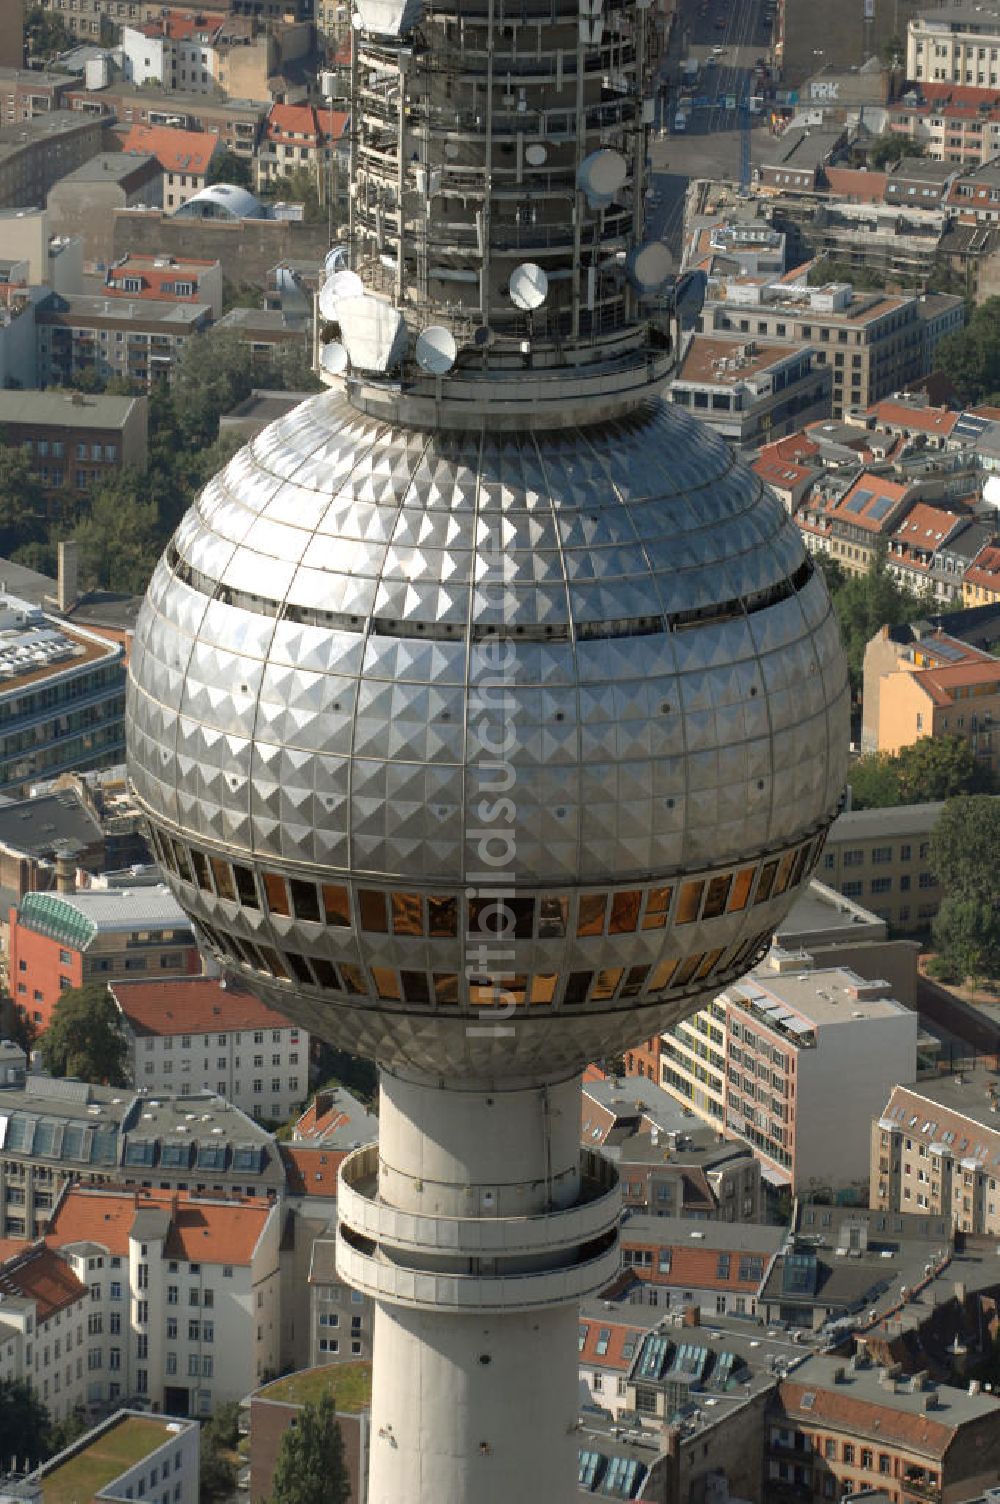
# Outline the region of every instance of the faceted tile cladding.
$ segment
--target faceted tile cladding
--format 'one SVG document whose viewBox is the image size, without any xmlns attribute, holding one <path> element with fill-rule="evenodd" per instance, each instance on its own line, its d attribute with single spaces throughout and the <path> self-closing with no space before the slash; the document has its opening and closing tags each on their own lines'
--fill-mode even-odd
<svg viewBox="0 0 1000 1504">
<path fill-rule="evenodd" d="M 155 572 L 134 638 L 128 709 L 131 778 L 156 831 L 255 869 L 250 902 L 235 901 L 228 882 L 191 881 L 172 859 L 166 876 L 209 936 L 285 1014 L 359 1052 L 430 1068 L 519 1069 L 578 1064 L 613 1040 L 644 1038 L 743 967 L 792 900 L 769 881 L 742 909 L 681 923 L 675 904 L 670 924 L 631 935 L 569 931 L 563 939 L 517 938 L 511 971 L 556 976 L 648 963 L 650 977 L 638 988 L 593 989 L 574 1012 L 560 983 L 542 1008 L 525 1003 L 517 1043 L 468 1038 L 466 961 L 480 938 L 367 932 L 357 917 L 357 887 L 442 896 L 482 882 L 478 801 L 490 786 L 473 733 L 483 681 L 504 678 L 505 761 L 513 771 L 513 862 L 495 876 L 518 893 L 569 894 L 692 878 L 801 850 L 794 883 L 807 879 L 843 783 L 849 732 L 846 670 L 829 597 L 782 505 L 709 429 L 659 401 L 587 429 L 490 433 L 405 430 L 363 415 L 333 391 L 314 397 L 264 431 L 206 486 Z M 265 874 L 341 883 L 353 892 L 350 923 L 333 927 L 303 921 L 265 899 Z M 372 968 L 458 977 L 458 994 L 380 984 Z M 718 954 L 673 992 L 653 983 L 658 960 Z M 313 984 L 313 969 L 265 959 L 292 946 L 297 957 L 326 957 L 327 988 Z M 329 984 L 332 964 L 363 968 L 362 982 Z"/>
</svg>

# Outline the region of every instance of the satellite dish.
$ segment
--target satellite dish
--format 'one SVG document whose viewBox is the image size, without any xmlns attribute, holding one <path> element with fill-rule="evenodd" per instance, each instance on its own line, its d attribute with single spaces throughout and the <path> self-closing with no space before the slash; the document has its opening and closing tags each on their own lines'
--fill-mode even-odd
<svg viewBox="0 0 1000 1504">
<path fill-rule="evenodd" d="M 577 186 L 585 195 L 591 208 L 603 207 L 610 203 L 626 180 L 628 168 L 625 157 L 619 152 L 605 148 L 592 153 L 583 160 L 577 172 Z"/>
<path fill-rule="evenodd" d="M 629 278 L 635 288 L 641 293 L 652 293 L 663 285 L 673 269 L 673 259 L 668 248 L 661 241 L 652 241 L 633 250 L 627 260 L 626 267 Z"/>
<path fill-rule="evenodd" d="M 548 278 L 543 269 L 534 263 L 523 263 L 514 269 L 509 280 L 509 295 L 515 307 L 525 311 L 534 310 L 543 304 L 548 292 Z"/>
<path fill-rule="evenodd" d="M 444 148 L 445 155 L 448 159 L 453 160 L 459 156 L 460 152 L 460 148 L 457 143 L 450 141 L 446 141 Z"/>
<path fill-rule="evenodd" d="M 323 268 L 325 277 L 328 278 L 334 274 L 347 268 L 349 252 L 348 247 L 344 245 L 339 245 L 332 248 L 325 256 Z"/>
<path fill-rule="evenodd" d="M 473 344 L 477 349 L 484 350 L 493 345 L 495 337 L 494 332 L 488 325 L 482 325 L 477 327 L 473 334 Z"/>
<path fill-rule="evenodd" d="M 342 339 L 354 368 L 363 370 L 384 373 L 401 360 L 406 349 L 407 329 L 402 314 L 389 304 L 369 295 L 351 297 L 338 303 L 338 316 Z"/>
<path fill-rule="evenodd" d="M 693 270 L 678 278 L 674 291 L 675 310 L 678 320 L 683 324 L 692 325 L 700 313 L 704 303 L 707 289 L 707 276 L 703 270 Z"/>
<path fill-rule="evenodd" d="M 348 356 L 347 351 L 341 343 L 334 341 L 323 346 L 320 357 L 320 364 L 323 371 L 330 375 L 339 375 L 346 370 L 348 363 Z"/>
<path fill-rule="evenodd" d="M 457 346 L 453 334 L 443 325 L 431 325 L 422 331 L 416 341 L 414 354 L 417 364 L 428 374 L 439 376 L 446 374 L 453 367 L 457 354 Z"/>
<path fill-rule="evenodd" d="M 535 167 L 543 165 L 547 159 L 547 150 L 546 146 L 540 143 L 532 143 L 527 146 L 525 152 L 525 159 L 528 164 Z"/>
<path fill-rule="evenodd" d="M 340 318 L 339 306 L 347 300 L 357 299 L 364 295 L 364 285 L 360 277 L 352 271 L 335 271 L 332 276 L 328 277 L 319 293 L 319 310 L 325 320 L 335 320 Z"/>
</svg>

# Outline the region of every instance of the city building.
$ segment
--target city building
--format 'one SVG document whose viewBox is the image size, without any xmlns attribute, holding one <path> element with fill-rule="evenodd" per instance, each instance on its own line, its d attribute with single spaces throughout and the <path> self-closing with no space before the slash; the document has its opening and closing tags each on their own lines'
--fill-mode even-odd
<svg viewBox="0 0 1000 1504">
<path fill-rule="evenodd" d="M 266 1504 L 273 1496 L 273 1474 L 282 1439 L 287 1430 L 296 1424 L 305 1403 L 317 1404 L 325 1393 L 333 1395 L 338 1425 L 344 1442 L 344 1456 L 350 1484 L 350 1498 L 358 1501 L 370 1496 L 365 1491 L 371 1430 L 369 1411 L 373 1376 L 370 1362 L 359 1361 L 334 1368 L 300 1369 L 251 1392 L 242 1412 L 241 1429 L 248 1433 L 250 1466 L 249 1489 L 250 1504 Z"/>
<path fill-rule="evenodd" d="M 89 1285 L 54 1251 L 41 1240 L 28 1243 L 10 1254 L 7 1249 L 0 1265 L 0 1380 L 27 1383 L 47 1409 L 52 1420 L 58 1422 L 86 1409 L 92 1375 L 83 1358 L 91 1330 Z"/>
<path fill-rule="evenodd" d="M 310 104 L 272 104 L 255 159 L 255 187 L 261 192 L 276 180 L 288 176 L 304 168 L 315 178 L 322 203 L 329 192 L 335 202 L 346 203 L 347 183 L 339 180 L 345 175 L 337 168 L 344 148 L 349 117 L 343 110 L 322 109 Z M 340 160 L 340 169 L 347 167 L 346 160 Z"/>
<path fill-rule="evenodd" d="M 1000 1194 L 996 1188 L 1000 1172 L 1000 1094 L 996 1074 L 981 1067 L 893 1088 L 871 1130 L 871 1206 L 886 1210 L 943 1215 L 957 1231 L 996 1237 L 1000 1231 Z"/>
<path fill-rule="evenodd" d="M 813 367 L 814 352 L 808 347 L 761 340 L 691 334 L 687 339 L 676 373 L 667 388 L 669 401 L 691 410 L 739 449 L 755 449 L 775 438 L 795 432 L 805 424 L 831 415 L 832 371 Z"/>
<path fill-rule="evenodd" d="M 973 558 L 962 579 L 962 596 L 964 606 L 971 607 L 1000 602 L 1000 547 L 988 542 Z"/>
<path fill-rule="evenodd" d="M 197 1504 L 199 1493 L 199 1424 L 173 1415 L 153 1416 L 142 1410 L 118 1410 L 103 1422 L 89 1430 L 24 1480 L 22 1497 L 37 1497 L 44 1504 L 69 1504 L 87 1499 L 108 1504 L 126 1504 L 138 1498 L 158 1499 L 161 1504 Z"/>
<path fill-rule="evenodd" d="M 1000 738 L 992 729 L 1000 719 L 1000 662 L 990 653 L 939 634 L 933 638 L 920 638 L 911 651 L 898 658 L 895 666 L 880 673 L 877 703 L 865 717 L 874 750 L 894 753 L 924 737 L 954 736 L 968 742 L 975 757 L 994 773 L 1000 766 Z M 885 661 L 886 653 L 866 651 L 866 683 Z"/>
<path fill-rule="evenodd" d="M 325 1087 L 317 1093 L 293 1126 L 291 1138 L 296 1145 L 310 1145 L 341 1153 L 358 1146 L 355 1141 L 370 1142 L 377 1133 L 377 1118 L 354 1096 L 344 1086 Z"/>
<path fill-rule="evenodd" d="M 307 356 L 311 348 L 311 335 L 307 320 L 311 320 L 311 309 L 295 320 L 282 312 L 259 308 L 233 307 L 219 321 L 218 328 L 233 331 L 249 346 L 251 362 L 255 365 L 269 366 L 276 353 L 289 346 L 297 348 Z"/>
<path fill-rule="evenodd" d="M 186 1191 L 116 1190 L 69 1186 L 62 1192 L 49 1223 L 46 1240 L 90 1286 L 90 1319 L 100 1318 L 87 1345 L 94 1404 L 134 1396 L 172 1416 L 208 1416 L 221 1405 L 234 1401 L 278 1371 L 280 1206 L 249 1197 L 219 1199 Z"/>
<path fill-rule="evenodd" d="M 50 516 L 74 519 L 80 496 L 111 482 L 126 467 L 145 468 L 148 449 L 148 400 L 144 397 L 125 397 L 55 392 L 0 390 L 0 428 L 6 444 L 27 450 L 34 475 L 46 493 Z"/>
<path fill-rule="evenodd" d="M 164 885 L 75 892 L 28 892 L 10 913 L 8 971 L 17 1008 L 40 1032 L 47 1027 L 62 990 L 94 981 L 113 981 L 137 972 L 198 974 L 202 966 L 192 925 Z"/>
<path fill-rule="evenodd" d="M 626 1056 L 627 1077 L 585 1081 L 583 1095 L 582 1144 L 598 1148 L 618 1166 L 625 1212 L 696 1219 L 750 1222 L 763 1220 L 765 1209 L 759 1162 L 748 1145 L 736 1139 L 726 1139 L 718 1130 L 700 1122 L 666 1090 L 641 1074 L 634 1074 Z"/>
<path fill-rule="evenodd" d="M 681 1312 L 694 1307 L 703 1320 L 728 1313 L 749 1318 L 757 1313 L 758 1299 L 769 1271 L 788 1235 L 785 1225 L 714 1222 L 694 1223 L 686 1219 L 632 1215 L 625 1220 L 621 1229 L 622 1273 L 612 1289 L 627 1297 L 631 1303 L 653 1305 L 659 1310 Z"/>
<path fill-rule="evenodd" d="M 908 1007 L 916 1007 L 918 943 L 910 939 L 890 938 L 888 922 L 857 901 L 845 896 L 815 877 L 775 933 L 775 943 L 785 952 L 806 951 L 819 965 L 847 967 L 869 980 L 886 979 L 894 997 Z"/>
<path fill-rule="evenodd" d="M 279 1123 L 301 1109 L 308 1092 L 309 1036 L 248 992 L 217 977 L 193 977 L 115 982 L 109 988 L 120 1012 L 129 1048 L 131 1081 L 136 1088 L 155 1093 L 166 1091 L 187 1095 L 212 1091 L 252 1116 Z"/>
<path fill-rule="evenodd" d="M 887 570 L 903 587 L 918 595 L 931 596 L 945 606 L 962 601 L 965 558 L 960 551 L 960 539 L 973 525 L 972 515 L 917 501 L 890 533 L 886 564 Z M 978 529 L 973 554 L 978 553 L 982 540 Z"/>
<path fill-rule="evenodd" d="M 111 262 L 104 275 L 101 291 L 104 296 L 155 301 L 206 305 L 210 307 L 213 319 L 221 318 L 223 302 L 223 275 L 220 261 L 136 253 L 127 253 Z"/>
<path fill-rule="evenodd" d="M 0 1152 L 0 1234 L 5 1238 L 36 1238 L 44 1235 L 58 1198 L 67 1184 L 189 1190 L 196 1194 L 281 1198 L 286 1188 L 286 1170 L 272 1135 L 236 1108 L 216 1097 L 145 1096 L 133 1091 L 25 1074 L 13 1059 L 0 1072 L 7 1131 Z"/>
<path fill-rule="evenodd" d="M 209 173 L 213 160 L 223 151 L 223 144 L 217 134 L 203 130 L 186 130 L 171 126 L 133 124 L 124 136 L 122 152 L 153 156 L 159 164 L 163 177 L 162 203 L 165 210 L 172 211 L 184 204 L 193 194 L 208 186 Z"/>
<path fill-rule="evenodd" d="M 578 1307 L 619 1276 L 617 1171 L 604 1156 L 580 1148 L 579 1074 L 592 1057 L 614 1053 L 673 1024 L 747 968 L 810 875 L 839 796 L 846 761 L 848 682 L 831 603 L 791 521 L 716 433 L 659 398 L 673 366 L 683 312 L 667 289 L 669 259 L 642 241 L 648 99 L 660 19 L 651 7 L 628 11 L 629 36 L 559 0 L 524 33 L 459 5 L 391 16 L 364 0 L 353 28 L 351 265 L 360 279 L 323 284 L 352 369 L 345 383 L 324 341 L 325 390 L 236 456 L 182 521 L 138 621 L 130 667 L 130 773 L 168 879 L 216 957 L 290 1018 L 380 1062 L 379 1143 L 350 1152 L 338 1168 L 336 1274 L 375 1303 L 369 1495 L 372 1500 L 570 1499 L 579 1471 Z M 514 727 L 517 796 L 501 829 L 517 855 L 486 879 L 491 821 L 472 839 L 462 813 L 480 771 L 467 726 L 480 668 L 502 640 L 518 665 L 500 724 Z M 256 519 L 235 545 L 219 533 L 252 496 Z M 545 144 L 528 163 L 514 146 L 521 122 Z M 310 511 L 330 524 L 305 546 L 298 526 Z"/>
<path fill-rule="evenodd" d="M 336 1237 L 316 1237 L 312 1245 L 308 1276 L 310 1301 L 309 1342 L 309 1362 L 311 1366 L 351 1363 L 360 1359 L 371 1361 L 374 1305 L 362 1292 L 350 1288 L 336 1272 Z"/>
<path fill-rule="evenodd" d="M 0 113 L 3 125 L 29 121 L 65 108 L 65 95 L 73 80 L 65 73 L 23 68 L 20 56 L 15 63 L 0 67 Z M 15 36 L 17 23 L 14 17 Z M 5 46 L 7 41 L 5 24 Z"/>
<path fill-rule="evenodd" d="M 124 25 L 121 30 L 122 71 L 126 80 L 139 86 L 160 84 L 165 89 L 179 88 L 191 93 L 212 93 L 216 87 L 218 60 L 213 44 L 219 28 L 219 18 L 164 9 L 160 19 L 135 26 Z"/>
<path fill-rule="evenodd" d="M 993 88 L 921 80 L 918 89 L 909 90 L 889 105 L 890 129 L 922 146 L 927 157 L 966 168 L 983 166 L 1000 152 L 1000 109 L 996 104 L 997 90 Z"/>
<path fill-rule="evenodd" d="M 63 176 L 81 165 L 101 150 L 105 119 L 100 116 L 84 116 L 62 109 L 52 114 L 38 115 L 26 120 L 0 127 L 0 207 L 44 207 L 49 192 Z"/>
<path fill-rule="evenodd" d="M 757 1307 L 765 1322 L 816 1334 L 834 1343 L 851 1330 L 872 1332 L 931 1284 L 935 1302 L 941 1294 L 934 1283 L 939 1276 L 947 1281 L 954 1251 L 949 1219 L 917 1212 L 895 1213 L 883 1210 L 798 1203 L 791 1236 L 768 1270 Z"/>
<path fill-rule="evenodd" d="M 848 899 L 864 903 L 872 912 L 892 926 L 893 931 L 904 933 L 927 928 L 937 912 L 942 896 L 941 887 L 930 865 L 930 839 L 943 805 L 939 801 L 920 804 L 862 810 L 849 810 L 837 817 L 830 831 L 819 868 L 823 882 Z"/>
<path fill-rule="evenodd" d="M 72 82 L 66 97 L 67 108 L 74 111 L 113 113 L 120 127 L 143 125 L 216 135 L 223 146 L 248 160 L 253 157 L 267 106 L 247 100 L 223 99 L 216 95 L 157 89 L 125 82 L 117 82 L 90 89 Z"/>
<path fill-rule="evenodd" d="M 767 1488 L 815 1499 L 838 1499 L 848 1493 L 868 1488 L 882 1490 L 891 1504 L 921 1504 L 928 1499 L 955 1504 L 994 1482 L 1000 1471 L 1000 1401 L 971 1384 L 967 1390 L 932 1383 L 922 1374 L 903 1375 L 897 1368 L 883 1370 L 861 1360 L 811 1353 L 804 1363 L 780 1382 L 767 1417 Z"/>
<path fill-rule="evenodd" d="M 857 292 L 848 283 L 817 287 L 760 278 L 725 278 L 709 288 L 699 327 L 707 334 L 730 331 L 813 347 L 816 365 L 829 365 L 833 370 L 832 413 L 839 418 L 849 407 L 866 406 L 902 388 L 923 374 L 923 335 L 916 298 Z"/>
<path fill-rule="evenodd" d="M 21 795 L 33 781 L 72 770 L 106 766 L 121 761 L 124 750 L 124 656 L 122 647 L 80 626 L 70 626 L 11 594 L 0 594 L 0 794 Z"/>
<path fill-rule="evenodd" d="M 858 1187 L 867 1184 L 869 1154 L 868 1123 L 884 1102 L 888 1085 L 915 1074 L 918 1015 L 890 997 L 884 980 L 867 981 L 846 968 L 816 966 L 808 955 L 774 948 L 767 961 L 664 1036 L 661 1047 L 662 1084 L 706 1122 L 753 1145 L 768 1180 L 801 1193 L 812 1186 Z M 847 1073 L 852 1083 L 850 1111 L 845 1111 L 843 1085 Z"/>
<path fill-rule="evenodd" d="M 659 1314 L 642 1307 L 608 1311 L 609 1302 L 586 1302 L 581 1308 L 579 1360 L 581 1384 L 586 1385 L 592 1405 L 609 1410 L 614 1417 L 629 1408 L 628 1379 L 635 1357 L 649 1330 L 650 1322 L 658 1322 Z"/>
<path fill-rule="evenodd" d="M 908 20 L 906 35 L 906 78 L 921 83 L 950 83 L 994 89 L 1000 80 L 1000 12 L 995 3 L 964 3 L 960 0 L 953 3 L 924 8 L 921 14 Z"/>
<path fill-rule="evenodd" d="M 71 172 L 64 174 L 49 190 L 46 203 L 52 230 L 61 235 L 80 236 L 87 260 L 107 263 L 112 260 L 113 215 L 115 210 L 142 207 L 160 208 L 163 204 L 164 173 L 156 156 L 151 153 L 118 152 L 99 152 Z M 83 291 L 79 288 L 54 290 Z"/>
<path fill-rule="evenodd" d="M 211 323 L 212 311 L 208 304 L 179 302 L 173 300 L 110 298 L 85 294 L 71 297 L 50 296 L 36 312 L 39 375 L 43 384 L 69 385 L 73 378 L 90 371 L 101 379 L 126 378 L 151 391 L 156 382 L 169 381 L 186 340 L 203 331 Z"/>
<path fill-rule="evenodd" d="M 914 504 L 916 496 L 912 485 L 863 468 L 848 485 L 815 485 L 801 505 L 795 517 L 806 546 L 813 553 L 827 553 L 837 559 L 848 573 L 863 576 L 867 574 L 873 557 L 887 542 Z"/>
<path fill-rule="evenodd" d="M 925 372 L 932 374 L 935 370 L 935 354 L 940 341 L 947 336 L 961 332 L 965 325 L 967 310 L 967 301 L 965 297 L 955 294 L 936 292 L 922 292 L 919 299 L 918 314 L 923 327 L 924 343 L 923 363 Z"/>
</svg>

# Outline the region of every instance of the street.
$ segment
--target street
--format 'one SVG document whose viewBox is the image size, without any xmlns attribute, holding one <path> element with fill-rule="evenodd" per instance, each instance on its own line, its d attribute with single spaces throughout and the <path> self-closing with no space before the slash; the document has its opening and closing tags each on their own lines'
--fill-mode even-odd
<svg viewBox="0 0 1000 1504">
<path fill-rule="evenodd" d="M 669 47 L 660 66 L 661 89 L 658 113 L 659 133 L 652 143 L 653 187 L 649 205 L 649 234 L 666 242 L 676 257 L 681 253 L 684 197 L 691 178 L 726 178 L 738 182 L 740 171 L 739 105 L 744 94 L 749 102 L 757 97 L 753 69 L 767 61 L 770 44 L 773 6 L 770 0 L 680 0 Z M 765 110 L 750 115 L 752 162 L 768 139 Z M 694 59 L 699 69 L 695 79 L 685 79 L 684 62 Z M 679 113 L 683 118 L 683 129 L 677 129 Z"/>
</svg>

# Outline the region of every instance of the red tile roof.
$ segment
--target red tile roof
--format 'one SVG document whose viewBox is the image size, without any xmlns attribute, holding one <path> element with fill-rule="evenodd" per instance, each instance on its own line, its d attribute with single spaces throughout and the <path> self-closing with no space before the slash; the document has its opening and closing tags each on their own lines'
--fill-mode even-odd
<svg viewBox="0 0 1000 1504">
<path fill-rule="evenodd" d="M 753 1250 L 745 1252 L 713 1249 L 709 1234 L 707 1247 L 688 1243 L 662 1244 L 629 1232 L 629 1225 L 626 1221 L 621 1228 L 621 1244 L 623 1251 L 649 1251 L 652 1256 L 651 1265 L 633 1266 L 631 1272 L 650 1283 L 677 1286 L 692 1290 L 722 1290 L 740 1293 L 756 1293 L 761 1286 L 771 1261 L 770 1253 Z M 762 1279 L 740 1279 L 741 1257 L 759 1258 L 762 1269 Z M 661 1256 L 668 1249 L 670 1253 L 669 1270 L 661 1271 Z M 720 1253 L 728 1256 L 728 1273 L 719 1273 L 727 1266 L 720 1262 Z"/>
<path fill-rule="evenodd" d="M 287 1019 L 264 1004 L 252 993 L 218 978 L 193 976 L 142 981 L 115 981 L 109 989 L 136 1036 L 171 1036 L 246 1029 L 289 1029 L 295 1027 Z"/>
<path fill-rule="evenodd" d="M 882 423 L 924 433 L 950 435 L 959 419 L 959 413 L 936 407 L 916 408 L 886 399 L 871 406 L 867 411 Z"/>
<path fill-rule="evenodd" d="M 123 152 L 154 156 L 163 171 L 203 176 L 207 171 L 213 155 L 222 143 L 216 132 L 197 132 L 162 126 L 133 125 L 124 139 Z"/>
<path fill-rule="evenodd" d="M 963 584 L 981 585 L 993 589 L 1000 588 L 1000 547 L 993 545 L 986 545 L 977 555 L 963 577 Z"/>
<path fill-rule="evenodd" d="M 271 108 L 265 128 L 265 139 L 273 143 L 308 145 L 315 146 L 323 142 L 339 141 L 344 134 L 349 118 L 345 112 L 326 110 L 318 110 L 312 105 L 296 105 L 274 104 Z"/>
<path fill-rule="evenodd" d="M 18 1239 L 18 1245 L 9 1254 L 5 1253 L 0 1269 L 0 1293 L 25 1297 L 35 1302 L 37 1320 L 42 1323 L 57 1312 L 88 1296 L 88 1287 L 78 1279 L 66 1261 L 43 1241 L 27 1244 Z"/>
<path fill-rule="evenodd" d="M 822 172 L 829 186 L 830 192 L 849 201 L 879 203 L 883 202 L 888 178 L 887 174 L 865 170 L 825 166 Z"/>
<path fill-rule="evenodd" d="M 780 489 L 795 485 L 810 477 L 814 472 L 809 468 L 780 460 L 758 458 L 752 465 L 752 469 L 760 476 L 765 483 Z"/>
<path fill-rule="evenodd" d="M 893 541 L 899 541 L 911 547 L 934 550 L 941 546 L 950 535 L 958 522 L 965 520 L 961 515 L 924 503 L 916 503 L 892 534 Z"/>
<path fill-rule="evenodd" d="M 876 1436 L 880 1441 L 914 1448 L 941 1457 L 953 1439 L 955 1426 L 926 1414 L 915 1414 L 887 1405 L 874 1405 L 871 1400 L 853 1396 L 846 1390 L 821 1388 L 787 1379 L 779 1385 L 779 1395 L 785 1411 L 808 1424 L 811 1429 L 833 1428 L 845 1430 L 851 1437 Z M 802 1403 L 806 1395 L 814 1396 L 808 1406 Z"/>
<path fill-rule="evenodd" d="M 340 1165 L 349 1151 L 339 1151 L 316 1145 L 281 1143 L 279 1149 L 286 1172 L 288 1189 L 291 1195 L 335 1198 L 337 1191 L 337 1178 Z"/>
<path fill-rule="evenodd" d="M 579 1363 L 588 1367 L 605 1368 L 624 1373 L 631 1367 L 635 1353 L 648 1329 L 623 1322 L 581 1315 L 580 1328 L 585 1340 L 579 1350 Z M 608 1333 L 606 1351 L 599 1354 L 596 1349 L 602 1332 Z M 622 1349 L 631 1344 L 631 1355 L 627 1355 Z"/>
<path fill-rule="evenodd" d="M 160 1210 L 169 1214 L 170 1224 L 164 1247 L 165 1257 L 205 1263 L 249 1265 L 272 1208 L 247 1198 L 212 1199 L 178 1191 L 107 1191 L 74 1186 L 65 1194 L 50 1223 L 46 1241 L 55 1248 L 90 1241 L 107 1248 L 112 1255 L 127 1256 L 130 1231 L 138 1212 Z"/>
<path fill-rule="evenodd" d="M 908 489 L 907 485 L 894 482 L 866 471 L 859 476 L 842 499 L 833 498 L 821 507 L 828 517 L 876 534 L 888 532 L 898 507 L 904 499 Z M 852 501 L 856 500 L 863 491 L 868 493 L 867 499 L 855 510 L 851 507 Z M 885 508 L 880 504 L 887 499 L 890 505 Z M 873 516 L 873 510 L 880 514 Z"/>
</svg>

